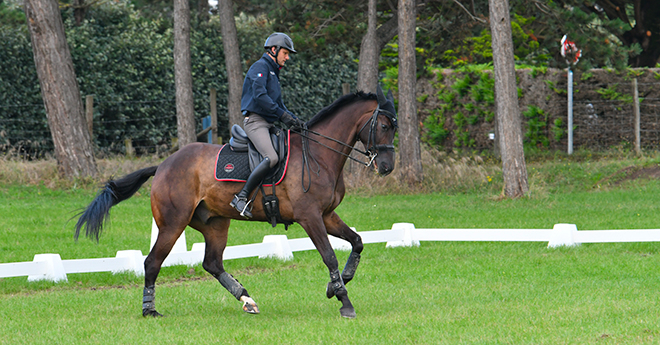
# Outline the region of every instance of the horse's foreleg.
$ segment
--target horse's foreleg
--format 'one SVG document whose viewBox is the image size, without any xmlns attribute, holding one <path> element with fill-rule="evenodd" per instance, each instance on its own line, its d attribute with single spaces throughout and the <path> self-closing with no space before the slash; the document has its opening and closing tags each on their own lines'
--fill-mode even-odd
<svg viewBox="0 0 660 345">
<path fill-rule="evenodd" d="M 352 250 L 341 275 L 344 284 L 348 284 L 353 279 L 360 261 L 361 253 L 364 247 L 360 236 L 343 222 L 335 212 L 332 212 L 324 217 L 324 222 L 328 234 L 345 240 L 352 244 Z M 332 291 L 329 288 L 328 291 Z M 327 296 L 330 298 L 333 296 Z"/>
<path fill-rule="evenodd" d="M 239 282 L 231 275 L 224 270 L 222 258 L 227 241 L 228 231 L 230 220 L 226 218 L 212 218 L 207 225 L 194 220 L 190 225 L 199 230 L 205 236 L 205 255 L 203 263 L 204 269 L 217 279 L 223 287 L 229 291 L 235 298 L 243 303 L 243 310 L 248 313 L 253 314 L 259 314 L 259 309 L 255 302 L 249 295 L 247 291 L 240 282 Z"/>
<path fill-rule="evenodd" d="M 348 297 L 348 293 L 341 275 L 338 269 L 338 262 L 334 251 L 329 242 L 324 224 L 319 218 L 319 222 L 299 222 L 304 228 L 322 257 L 324 263 L 329 270 L 331 280 L 327 287 L 326 295 L 331 299 L 334 295 L 342 304 L 340 311 L 341 316 L 348 318 L 355 318 L 356 314 L 353 306 Z"/>
</svg>

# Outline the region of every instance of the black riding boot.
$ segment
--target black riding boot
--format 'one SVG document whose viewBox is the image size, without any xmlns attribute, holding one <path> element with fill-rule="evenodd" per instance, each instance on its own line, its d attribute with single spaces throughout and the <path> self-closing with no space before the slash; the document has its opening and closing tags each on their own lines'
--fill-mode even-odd
<svg viewBox="0 0 660 345">
<path fill-rule="evenodd" d="M 252 214 L 248 208 L 249 204 L 248 198 L 251 193 L 262 181 L 266 176 L 270 170 L 270 159 L 266 156 L 255 168 L 251 173 L 241 191 L 235 196 L 230 205 L 238 211 L 242 217 L 252 218 Z"/>
</svg>

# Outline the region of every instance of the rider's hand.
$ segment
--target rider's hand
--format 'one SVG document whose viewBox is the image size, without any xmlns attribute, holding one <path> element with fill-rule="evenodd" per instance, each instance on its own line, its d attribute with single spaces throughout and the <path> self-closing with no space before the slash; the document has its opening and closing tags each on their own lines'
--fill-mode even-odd
<svg viewBox="0 0 660 345">
<path fill-rule="evenodd" d="M 304 128 L 305 122 L 296 117 L 293 114 L 286 112 L 280 117 L 280 121 L 290 128 L 295 129 L 299 129 Z"/>
</svg>

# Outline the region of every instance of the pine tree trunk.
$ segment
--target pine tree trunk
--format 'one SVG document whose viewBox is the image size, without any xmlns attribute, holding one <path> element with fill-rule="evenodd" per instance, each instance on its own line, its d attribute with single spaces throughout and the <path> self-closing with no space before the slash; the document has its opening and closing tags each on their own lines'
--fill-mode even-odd
<svg viewBox="0 0 660 345">
<path fill-rule="evenodd" d="M 496 113 L 498 124 L 498 138 L 500 145 L 503 168 L 504 186 L 504 195 L 512 198 L 524 196 L 528 191 L 528 181 L 522 141 L 521 118 L 518 103 L 511 25 L 508 0 L 489 0 L 490 16 L 490 23 L 492 35 L 493 60 L 494 64 Z"/>
<path fill-rule="evenodd" d="M 378 48 L 378 42 L 376 34 L 377 30 L 377 23 L 376 0 L 369 0 L 368 5 L 368 25 L 367 32 L 363 38 L 361 43 L 358 70 L 357 90 L 375 93 L 378 81 L 378 66 L 380 51 Z"/>
<path fill-rule="evenodd" d="M 415 41 L 416 13 L 414 0 L 399 0 L 398 11 L 398 18 L 399 68 L 398 80 L 399 90 L 399 104 L 398 113 L 400 120 L 399 145 L 401 168 L 404 177 L 408 183 L 415 183 L 422 180 L 422 171 L 418 120 L 416 102 L 416 68 Z"/>
<path fill-rule="evenodd" d="M 83 105 L 69 49 L 66 40 L 61 14 L 56 0 L 24 0 L 24 6 L 32 43 L 34 58 L 49 126 L 53 140 L 55 153 L 57 159 L 59 173 L 67 178 L 95 176 L 97 172 L 90 135 L 84 114 Z"/>
<path fill-rule="evenodd" d="M 218 10 L 220 18 L 223 44 L 226 65 L 228 84 L 228 113 L 229 129 L 234 124 L 242 125 L 243 117 L 241 113 L 241 101 L 243 76 L 236 28 L 232 2 L 231 0 L 218 0 Z"/>
<path fill-rule="evenodd" d="M 175 74 L 176 104 L 178 139 L 179 149 L 190 143 L 197 141 L 195 129 L 194 104 L 192 86 L 191 58 L 190 49 L 190 13 L 189 2 L 186 0 L 174 0 L 173 10 L 174 12 L 174 66 Z"/>
</svg>

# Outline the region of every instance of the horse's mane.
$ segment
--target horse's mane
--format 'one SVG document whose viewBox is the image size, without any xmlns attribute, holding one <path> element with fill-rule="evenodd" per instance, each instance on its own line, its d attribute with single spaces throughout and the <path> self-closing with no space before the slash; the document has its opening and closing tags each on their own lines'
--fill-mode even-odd
<svg viewBox="0 0 660 345">
<path fill-rule="evenodd" d="M 313 117 L 307 122 L 307 126 L 311 127 L 325 118 L 329 115 L 337 112 L 341 108 L 348 105 L 360 100 L 376 100 L 378 95 L 371 93 L 365 93 L 361 91 L 357 91 L 357 92 L 344 95 L 328 106 L 324 108 L 320 111 Z"/>
</svg>

